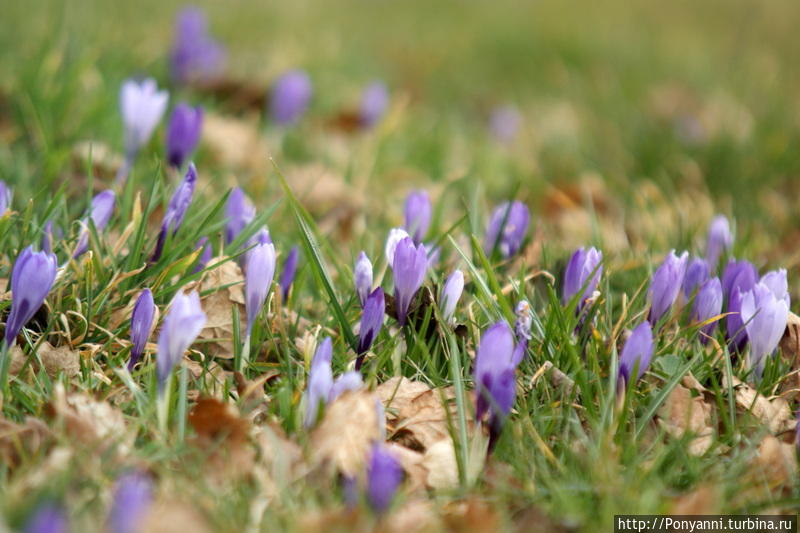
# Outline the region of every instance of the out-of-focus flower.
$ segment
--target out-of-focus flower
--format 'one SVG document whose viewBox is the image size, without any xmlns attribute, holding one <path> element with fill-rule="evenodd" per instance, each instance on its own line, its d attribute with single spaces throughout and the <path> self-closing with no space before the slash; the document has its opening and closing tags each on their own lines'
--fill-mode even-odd
<svg viewBox="0 0 800 533">
<path fill-rule="evenodd" d="M 67 517 L 62 507 L 52 502 L 46 502 L 38 506 L 23 528 L 24 533 L 67 533 L 68 529 L 68 522 Z"/>
<path fill-rule="evenodd" d="M 190 163 L 185 176 L 174 192 L 168 205 L 166 213 L 163 219 L 152 261 L 155 262 L 159 260 L 163 252 L 163 248 L 169 233 L 175 235 L 180 227 L 192 200 L 197 178 L 197 173 L 194 164 Z"/>
<path fill-rule="evenodd" d="M 389 93 L 385 84 L 379 81 L 375 81 L 366 86 L 362 94 L 359 113 L 360 119 L 362 126 L 368 128 L 373 126 L 379 122 L 383 116 L 388 106 L 389 100 Z"/>
<path fill-rule="evenodd" d="M 367 495 L 371 508 L 380 515 L 388 509 L 397 490 L 403 479 L 404 472 L 400 463 L 384 445 L 376 442 L 372 449 L 367 468 Z"/>
<path fill-rule="evenodd" d="M 47 253 L 51 253 L 53 249 L 54 245 L 54 225 L 51 219 L 44 224 L 42 232 L 41 249 Z"/>
<path fill-rule="evenodd" d="M 141 293 L 134 306 L 131 317 L 130 333 L 132 346 L 131 350 L 130 359 L 127 366 L 129 370 L 133 369 L 143 353 L 152 328 L 156 310 L 152 293 L 149 288 L 145 288 Z"/>
<path fill-rule="evenodd" d="M 354 391 L 363 388 L 363 380 L 359 371 L 348 371 L 341 375 L 334 381 L 329 393 L 328 399 L 328 403 L 335 401 L 340 395 L 347 391 Z"/>
<path fill-rule="evenodd" d="M 151 477 L 144 472 L 134 471 L 122 475 L 117 480 L 115 486 L 112 506 L 110 511 L 108 523 L 111 533 L 135 533 L 140 531 L 141 522 L 149 510 L 153 500 L 153 490 Z"/>
<path fill-rule="evenodd" d="M 644 374 L 648 368 L 653 354 L 653 339 L 651 326 L 648 321 L 644 321 L 634 329 L 624 345 L 620 355 L 618 381 L 623 380 L 626 386 L 630 383 L 632 371 L 638 367 L 637 374 L 634 379 L 634 382 L 638 381 Z"/>
<path fill-rule="evenodd" d="M 577 306 L 579 312 L 584 306 L 586 301 L 595 291 L 602 276 L 603 268 L 601 263 L 603 258 L 602 252 L 591 246 L 589 249 L 579 248 L 572 255 L 565 269 L 562 296 L 562 300 L 565 305 L 577 294 L 583 291 Z"/>
<path fill-rule="evenodd" d="M 32 247 L 28 246 L 19 255 L 13 267 L 11 283 L 12 297 L 11 309 L 6 321 L 5 333 L 4 337 L 6 346 L 12 346 L 18 334 L 43 304 L 55 280 L 57 269 L 57 260 L 54 254 L 42 252 L 34 252 Z"/>
<path fill-rule="evenodd" d="M 712 219 L 709 228 L 707 240 L 706 255 L 706 259 L 709 267 L 715 271 L 717 267 L 720 256 L 731 249 L 733 242 L 733 237 L 728 219 L 723 215 L 718 215 Z"/>
<path fill-rule="evenodd" d="M 723 292 L 725 298 L 730 298 L 734 288 L 738 288 L 743 292 L 749 291 L 758 279 L 758 272 L 754 265 L 748 261 L 744 260 L 738 261 L 731 259 L 724 268 L 723 275 L 721 280 Z"/>
<path fill-rule="evenodd" d="M 723 298 L 722 287 L 719 278 L 715 277 L 704 282 L 700 287 L 694 300 L 691 312 L 691 320 L 698 323 L 704 322 L 720 314 L 722 310 Z M 700 339 L 703 344 L 708 343 L 708 338 L 712 336 L 717 326 L 717 320 L 702 327 L 701 330 L 702 334 Z"/>
<path fill-rule="evenodd" d="M 693 258 L 687 265 L 683 283 L 683 291 L 685 298 L 689 299 L 694 291 L 709 279 L 710 273 L 708 264 L 705 259 L 699 258 Z"/>
<path fill-rule="evenodd" d="M 430 225 L 432 213 L 432 208 L 428 193 L 422 189 L 410 192 L 406 199 L 404 206 L 405 230 L 412 238 L 415 244 L 420 244 L 428 230 Z"/>
<path fill-rule="evenodd" d="M 255 217 L 256 213 L 255 208 L 252 203 L 241 188 L 236 187 L 231 191 L 226 204 L 226 216 L 227 220 L 225 232 L 225 239 L 227 244 L 230 244 Z"/>
<path fill-rule="evenodd" d="M 768 287 L 777 299 L 785 301 L 788 308 L 790 301 L 788 290 L 788 286 L 787 273 L 786 269 L 777 269 L 779 270 L 770 271 L 764 274 L 759 281 Z"/>
<path fill-rule="evenodd" d="M 157 372 L 159 391 L 163 392 L 167 379 L 175 366 L 180 362 L 185 352 L 197 337 L 208 319 L 202 309 L 198 293 L 193 291 L 187 295 L 180 291 L 175 295 L 162 325 L 158 341 L 157 366 Z"/>
<path fill-rule="evenodd" d="M 301 70 L 291 70 L 277 79 L 272 88 L 270 103 L 271 116 L 276 123 L 283 126 L 290 125 L 298 121 L 305 112 L 310 102 L 312 94 L 312 86 L 311 81 L 307 73 Z"/>
<path fill-rule="evenodd" d="M 526 234 L 530 218 L 529 210 L 526 205 L 518 201 L 511 202 L 505 202 L 495 208 L 488 225 L 484 243 L 484 250 L 487 256 L 497 247 L 502 257 L 507 258 L 515 254 L 521 247 Z"/>
<path fill-rule="evenodd" d="M 0 180 L 0 217 L 10 208 L 12 200 L 12 191 L 3 180 Z"/>
<path fill-rule="evenodd" d="M 274 277 L 276 265 L 276 255 L 274 245 L 270 243 L 258 244 L 250 250 L 247 256 L 247 263 L 245 271 L 245 294 L 247 321 L 247 336 L 249 337 L 258 314 L 264 304 Z"/>
<path fill-rule="evenodd" d="M 527 349 L 528 343 L 531 338 L 532 312 L 529 302 L 525 300 L 521 300 L 517 305 L 515 312 L 517 318 L 515 322 L 515 331 L 517 342 L 512 358 L 512 362 L 515 367 L 523 360 Z"/>
<path fill-rule="evenodd" d="M 195 250 L 202 248 L 202 251 L 193 270 L 193 274 L 199 272 L 206 268 L 213 256 L 213 249 L 211 243 L 208 238 L 204 236 L 199 239 L 195 246 Z"/>
<path fill-rule="evenodd" d="M 76 248 L 73 254 L 74 259 L 78 257 L 88 250 L 89 238 L 89 218 L 98 232 L 102 231 L 106 226 L 112 217 L 114 210 L 116 197 L 114 191 L 110 190 L 106 190 L 94 196 L 88 216 L 81 221 L 81 230 Z"/>
<path fill-rule="evenodd" d="M 482 420 L 485 414 L 489 413 L 490 447 L 495 442 L 500 433 L 504 419 L 510 411 L 514 403 L 516 390 L 515 379 L 515 348 L 514 337 L 510 328 L 503 320 L 489 327 L 481 337 L 475 359 L 474 373 L 476 400 L 476 420 Z"/>
<path fill-rule="evenodd" d="M 170 56 L 170 60 L 173 79 L 178 83 L 186 83 L 211 79 L 218 74 L 223 64 L 225 55 L 222 46 L 210 36 L 206 17 L 200 9 L 195 7 L 187 7 L 180 11 L 177 17 L 175 28 L 175 35 Z"/>
<path fill-rule="evenodd" d="M 288 298 L 289 290 L 294 280 L 296 274 L 299 258 L 299 250 L 297 246 L 292 247 L 285 260 L 283 266 L 279 281 L 282 297 L 284 301 Z"/>
<path fill-rule="evenodd" d="M 381 329 L 385 313 L 385 299 L 383 289 L 378 287 L 368 296 L 364 306 L 360 326 L 358 347 L 357 351 L 358 355 L 355 365 L 356 370 L 360 369 L 364 356 L 371 346 Z"/>
<path fill-rule="evenodd" d="M 397 243 L 392 263 L 395 291 L 394 289 L 395 304 L 398 321 L 401 326 L 405 324 L 408 312 L 412 301 L 424 281 L 428 263 L 426 251 L 423 244 L 415 246 L 410 237 L 406 237 Z"/>
<path fill-rule="evenodd" d="M 681 256 L 677 256 L 672 249 L 653 275 L 649 290 L 651 305 L 648 320 L 651 324 L 656 324 L 671 307 L 680 292 L 685 275 L 688 258 L 688 253 L 684 252 Z"/>
<path fill-rule="evenodd" d="M 753 288 L 758 279 L 757 269 L 750 263 L 744 260 L 740 261 L 731 260 L 727 265 L 723 273 L 722 286 L 723 292 L 727 297 L 727 312 L 725 332 L 729 350 L 739 352 L 743 350 L 747 342 L 747 333 L 741 315 L 742 296 Z"/>
<path fill-rule="evenodd" d="M 139 82 L 129 79 L 123 83 L 120 94 L 120 108 L 125 129 L 126 145 L 126 158 L 131 162 L 143 145 L 147 143 L 166 110 L 169 97 L 168 91 L 159 91 L 155 81 L 149 78 Z"/>
<path fill-rule="evenodd" d="M 458 269 L 452 272 L 445 282 L 441 291 L 439 304 L 442 314 L 443 321 L 450 323 L 453 319 L 456 307 L 464 289 L 464 274 Z"/>
<path fill-rule="evenodd" d="M 196 147 L 200 139 L 203 121 L 203 111 L 200 106 L 194 107 L 180 102 L 173 110 L 168 124 L 166 138 L 167 159 L 170 165 L 180 169 Z"/>
<path fill-rule="evenodd" d="M 364 251 L 361 251 L 354 266 L 354 284 L 362 307 L 365 305 L 367 297 L 372 290 L 373 278 L 373 269 L 372 264 Z"/>
<path fill-rule="evenodd" d="M 765 358 L 775 351 L 785 331 L 789 310 L 788 295 L 786 299 L 775 295 L 771 287 L 761 281 L 741 297 L 741 318 L 745 325 L 750 346 L 750 360 L 751 366 L 755 371 L 756 378 L 760 379 L 764 369 Z"/>
<path fill-rule="evenodd" d="M 333 384 L 333 378 L 331 366 L 332 356 L 332 342 L 330 337 L 326 337 L 318 347 L 315 353 L 312 361 L 305 395 L 306 405 L 306 412 L 304 422 L 306 428 L 313 426 L 316 422 L 318 415 L 320 403 L 327 403 Z"/>
<path fill-rule="evenodd" d="M 402 228 L 392 228 L 390 231 L 385 244 L 385 253 L 386 259 L 389 265 L 393 263 L 395 251 L 398 243 L 405 238 L 410 237 L 408 233 Z"/>
<path fill-rule="evenodd" d="M 491 135 L 498 141 L 502 143 L 510 143 L 516 137 L 521 121 L 521 116 L 517 108 L 510 105 L 506 105 L 494 109 L 489 118 L 489 130 Z"/>
</svg>

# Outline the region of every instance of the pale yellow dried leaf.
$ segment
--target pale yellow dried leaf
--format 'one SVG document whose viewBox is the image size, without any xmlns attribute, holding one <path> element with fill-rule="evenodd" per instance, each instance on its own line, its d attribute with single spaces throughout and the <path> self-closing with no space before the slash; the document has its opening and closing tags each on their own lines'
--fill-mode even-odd
<svg viewBox="0 0 800 533">
<path fill-rule="evenodd" d="M 429 386 L 423 382 L 410 380 L 404 377 L 393 377 L 377 387 L 375 391 L 384 405 L 387 418 L 391 420 L 397 419 L 399 413 L 405 410 L 413 400 L 422 394 L 430 390 Z"/>
<path fill-rule="evenodd" d="M 204 117 L 204 123 L 202 135 L 203 142 L 215 158 L 226 167 L 249 169 L 253 170 L 266 168 L 268 164 L 269 152 L 266 141 L 260 136 L 257 121 L 237 118 L 214 113 L 207 113 Z"/>
<path fill-rule="evenodd" d="M 245 331 L 246 324 L 245 319 L 244 278 L 241 270 L 235 261 L 226 261 L 205 274 L 200 285 L 200 292 L 213 291 L 201 298 L 202 307 L 208 319 L 198 338 L 205 340 L 215 339 L 215 341 L 204 345 L 204 352 L 222 358 L 232 358 L 234 353 L 233 340 L 234 327 L 233 322 L 233 306 L 239 307 L 240 331 Z M 217 258 L 216 263 L 225 258 Z"/>
<path fill-rule="evenodd" d="M 427 482 L 427 486 L 433 489 L 449 489 L 456 488 L 459 483 L 458 469 L 454 446 L 450 438 L 440 440 L 428 447 L 424 454 L 422 464 L 428 471 Z"/>
<path fill-rule="evenodd" d="M 707 404 L 701 396 L 693 397 L 689 389 L 678 384 L 671 392 L 659 411 L 659 422 L 669 434 L 677 438 L 681 438 L 687 434 L 694 437 L 689 444 L 689 452 L 694 455 L 702 455 L 708 450 L 713 441 L 713 431 L 711 416 L 711 406 Z"/>
<path fill-rule="evenodd" d="M 737 407 L 745 411 L 749 411 L 763 423 L 767 425 L 772 433 L 776 434 L 793 429 L 796 423 L 787 401 L 780 397 L 769 399 L 763 396 L 750 386 L 734 376 L 732 380 Z M 727 388 L 727 377 L 723 377 L 723 386 Z"/>
</svg>

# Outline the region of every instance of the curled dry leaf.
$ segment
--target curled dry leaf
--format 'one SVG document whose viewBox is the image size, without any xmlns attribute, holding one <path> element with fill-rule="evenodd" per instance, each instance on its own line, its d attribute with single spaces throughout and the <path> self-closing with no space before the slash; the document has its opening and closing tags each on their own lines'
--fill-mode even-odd
<svg viewBox="0 0 800 533">
<path fill-rule="evenodd" d="M 0 417 L 0 461 L 9 468 L 13 469 L 21 464 L 23 459 L 29 460 L 33 456 L 43 452 L 50 441 L 52 433 L 45 423 L 38 419 L 28 416 L 22 424 Z"/>
<path fill-rule="evenodd" d="M 244 292 L 244 280 L 242 272 L 236 262 L 230 260 L 224 262 L 206 274 L 200 285 L 201 293 L 212 291 L 201 299 L 203 309 L 207 316 L 206 325 L 199 335 L 199 339 L 214 341 L 207 344 L 204 351 L 210 355 L 230 360 L 234 356 L 233 337 L 233 306 L 239 307 L 240 331 L 244 332 L 246 326 L 244 318 L 246 318 Z M 225 258 L 217 258 L 217 262 Z"/>
<path fill-rule="evenodd" d="M 188 420 L 197 435 L 190 442 L 207 453 L 207 463 L 209 475 L 218 480 L 241 477 L 249 473 L 257 456 L 249 438 L 250 424 L 248 420 L 240 416 L 234 405 L 209 397 L 201 397 L 189 413 Z"/>
<path fill-rule="evenodd" d="M 329 464 L 342 473 L 349 476 L 357 476 L 363 472 L 366 459 L 373 443 L 381 437 L 377 406 L 378 399 L 373 393 L 363 390 L 346 392 L 329 405 L 322 421 L 311 436 L 312 460 L 315 465 Z"/>
<path fill-rule="evenodd" d="M 797 368 L 800 354 L 800 316 L 790 312 L 788 317 L 786 329 L 780 343 L 781 352 L 783 356 L 792 362 L 793 368 Z"/>
<path fill-rule="evenodd" d="M 750 412 L 770 429 L 773 434 L 778 434 L 794 429 L 796 422 L 787 401 L 780 397 L 769 399 L 761 395 L 754 389 L 734 376 L 732 380 L 736 403 L 741 410 Z M 727 377 L 724 377 L 723 387 L 727 387 Z"/>
<path fill-rule="evenodd" d="M 758 449 L 758 454 L 753 462 L 752 475 L 758 479 L 762 479 L 766 481 L 771 489 L 780 488 L 791 489 L 797 469 L 797 455 L 793 445 L 782 442 L 769 434 L 761 442 Z"/>
<path fill-rule="evenodd" d="M 429 386 L 422 382 L 410 380 L 404 377 L 393 377 L 388 380 L 377 387 L 375 391 L 384 405 L 386 413 L 387 419 L 392 420 L 396 420 L 400 412 L 404 411 L 410 404 L 413 400 L 421 394 L 431 390 Z"/>
<path fill-rule="evenodd" d="M 459 483 L 458 467 L 453 443 L 450 437 L 439 441 L 433 444 L 425 451 L 422 464 L 428 471 L 428 475 L 426 480 L 427 486 L 433 489 L 449 489 L 456 488 Z"/>
<path fill-rule="evenodd" d="M 671 392 L 659 411 L 659 422 L 669 434 L 677 438 L 681 438 L 687 434 L 693 437 L 689 444 L 689 452 L 693 455 L 702 455 L 709 449 L 713 441 L 713 430 L 711 416 L 711 406 L 705 402 L 702 396 L 693 397 L 691 391 L 678 383 Z"/>
<path fill-rule="evenodd" d="M 67 346 L 54 347 L 44 340 L 39 346 L 37 352 L 39 359 L 47 374 L 52 378 L 56 377 L 60 372 L 68 377 L 72 377 L 76 375 L 80 372 L 80 357 L 78 352 Z"/>
</svg>

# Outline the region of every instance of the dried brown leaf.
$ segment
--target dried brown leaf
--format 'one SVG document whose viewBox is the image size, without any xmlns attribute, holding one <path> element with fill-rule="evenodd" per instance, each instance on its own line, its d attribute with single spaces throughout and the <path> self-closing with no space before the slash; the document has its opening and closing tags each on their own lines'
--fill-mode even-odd
<svg viewBox="0 0 800 533">
<path fill-rule="evenodd" d="M 0 460 L 12 470 L 21 464 L 22 460 L 29 458 L 46 450 L 52 436 L 51 432 L 45 423 L 38 419 L 28 416 L 23 423 L 18 423 L 0 417 Z"/>
<path fill-rule="evenodd" d="M 671 509 L 670 513 L 674 515 L 690 515 L 717 514 L 720 510 L 720 496 L 716 487 L 711 485 L 703 485 L 688 493 L 680 496 L 675 500 Z"/>
<path fill-rule="evenodd" d="M 486 503 L 476 498 L 471 498 L 464 501 L 453 502 L 447 506 L 444 516 L 444 520 L 448 531 L 463 533 L 480 533 L 490 531 L 500 531 L 502 525 L 499 515 Z"/>
<path fill-rule="evenodd" d="M 43 366 L 47 374 L 52 378 L 63 372 L 68 377 L 72 377 L 76 375 L 80 372 L 80 357 L 78 352 L 67 346 L 54 347 L 44 340 L 39 346 L 37 352 Z"/>
<path fill-rule="evenodd" d="M 425 451 L 422 463 L 422 466 L 429 472 L 426 481 L 427 486 L 433 489 L 449 489 L 457 487 L 459 483 L 458 467 L 453 443 L 450 437 L 439 441 L 433 444 Z"/>
<path fill-rule="evenodd" d="M 442 530 L 442 524 L 430 501 L 419 499 L 415 499 L 407 502 L 403 505 L 392 512 L 381 525 L 380 531 L 384 531 L 388 533 L 422 533 L 433 532 Z"/>
<path fill-rule="evenodd" d="M 190 442 L 207 453 L 207 470 L 211 476 L 217 479 L 236 478 L 249 474 L 255 461 L 256 453 L 249 440 L 250 424 L 248 420 L 240 416 L 236 408 L 232 404 L 223 402 L 215 398 L 204 397 L 199 399 L 188 415 L 188 420 L 197 435 Z"/>
<path fill-rule="evenodd" d="M 659 411 L 659 422 L 669 434 L 677 438 L 681 438 L 687 434 L 695 437 L 689 442 L 689 452 L 694 455 L 702 455 L 709 449 L 713 441 L 713 430 L 711 416 L 711 406 L 705 402 L 701 396 L 693 397 L 689 389 L 678 384 L 671 392 Z"/>
<path fill-rule="evenodd" d="M 732 381 L 737 406 L 744 411 L 749 411 L 763 423 L 767 425 L 773 434 L 783 433 L 794 428 L 796 423 L 786 400 L 780 397 L 769 399 L 761 395 L 752 387 L 733 376 Z M 727 387 L 727 376 L 724 380 L 724 386 Z"/>
<path fill-rule="evenodd" d="M 388 419 L 393 420 L 398 418 L 398 414 L 408 408 L 411 402 L 420 395 L 431 390 L 429 386 L 423 382 L 410 380 L 404 377 L 393 377 L 388 380 L 377 387 L 375 391 L 384 405 Z"/>
<path fill-rule="evenodd" d="M 225 359 L 230 359 L 234 357 L 233 336 L 234 331 L 233 320 L 233 309 L 236 305 L 239 309 L 240 325 L 241 331 L 245 331 L 245 302 L 243 288 L 244 279 L 240 268 L 233 260 L 226 261 L 207 273 L 202 280 L 200 286 L 201 293 L 212 291 L 201 299 L 203 309 L 207 317 L 207 321 L 199 336 L 200 339 L 207 340 L 214 339 L 214 342 L 207 343 L 204 351 L 210 355 Z M 225 258 L 218 258 L 214 261 L 218 262 Z"/>
<path fill-rule="evenodd" d="M 269 150 L 266 142 L 259 133 L 257 120 L 251 120 L 232 117 L 214 113 L 209 113 L 204 116 L 203 134 L 203 141 L 215 158 L 225 167 L 256 170 L 266 168 L 269 156 Z"/>
</svg>

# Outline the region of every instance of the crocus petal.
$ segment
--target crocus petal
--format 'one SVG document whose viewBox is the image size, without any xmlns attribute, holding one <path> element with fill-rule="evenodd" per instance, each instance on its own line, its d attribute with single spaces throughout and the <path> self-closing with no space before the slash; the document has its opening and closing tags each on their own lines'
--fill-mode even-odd
<svg viewBox="0 0 800 533">
<path fill-rule="evenodd" d="M 488 226 L 484 243 L 485 254 L 490 255 L 496 246 L 503 258 L 507 258 L 517 253 L 524 240 L 530 220 L 530 214 L 526 205 L 518 201 L 510 203 L 506 202 L 500 205 L 494 210 Z"/>
<path fill-rule="evenodd" d="M 148 474 L 133 471 L 123 475 L 116 481 L 112 506 L 109 516 L 109 528 L 112 533 L 135 533 L 140 530 L 141 523 L 150 508 L 153 498 L 152 481 Z"/>
<path fill-rule="evenodd" d="M 167 159 L 174 168 L 180 168 L 194 150 L 200 139 L 203 120 L 203 112 L 201 107 L 192 107 L 184 103 L 179 103 L 172 112 L 168 125 L 166 137 Z"/>
<path fill-rule="evenodd" d="M 716 271 L 720 256 L 731 249 L 733 242 L 733 237 L 728 219 L 723 215 L 717 215 L 710 223 L 707 240 L 706 259 L 709 266 Z"/>
<path fill-rule="evenodd" d="M 659 320 L 671 307 L 675 301 L 683 284 L 689 254 L 685 252 L 677 257 L 673 249 L 667 256 L 653 275 L 649 291 L 651 306 L 648 319 L 651 324 L 656 324 Z"/>
<path fill-rule="evenodd" d="M 162 325 L 158 341 L 157 372 L 160 391 L 162 390 L 172 370 L 181 360 L 185 352 L 197 337 L 205 325 L 207 318 L 202 309 L 198 293 L 193 291 L 187 295 L 180 291 L 175 295 Z"/>
<path fill-rule="evenodd" d="M 292 70 L 278 78 L 272 88 L 270 100 L 270 109 L 273 120 L 280 125 L 286 126 L 297 122 L 307 109 L 312 96 L 312 85 L 308 74 L 301 70 Z"/>
<path fill-rule="evenodd" d="M 430 225 L 432 214 L 432 206 L 427 192 L 422 190 L 418 190 L 410 192 L 405 201 L 404 212 L 405 224 L 404 228 L 413 239 L 415 244 L 421 243 Z"/>
<path fill-rule="evenodd" d="M 264 304 L 275 273 L 276 261 L 275 247 L 271 242 L 257 245 L 248 252 L 245 274 L 245 296 L 247 319 L 247 335 L 250 335 L 256 317 Z"/>
<path fill-rule="evenodd" d="M 392 264 L 395 289 L 395 304 L 399 325 L 404 325 L 412 301 L 424 280 L 428 265 L 427 253 L 423 244 L 415 246 L 409 236 L 397 243 Z"/>
<path fill-rule="evenodd" d="M 44 302 L 52 287 L 55 280 L 57 269 L 57 260 L 54 254 L 42 252 L 34 252 L 33 248 L 29 246 L 22 251 L 14 264 L 11 283 L 12 297 L 11 309 L 7 318 L 4 338 L 7 346 L 12 346 L 21 329 L 28 323 Z"/>
<path fill-rule="evenodd" d="M 354 284 L 362 306 L 363 307 L 366 302 L 367 297 L 372 290 L 373 278 L 373 266 L 365 252 L 361 251 L 358 257 L 354 269 Z"/>
<path fill-rule="evenodd" d="M 332 354 L 332 342 L 330 337 L 326 337 L 318 347 L 314 355 L 311 365 L 305 396 L 306 410 L 304 422 L 305 427 L 308 428 L 314 425 L 318 415 L 320 402 L 327 403 L 333 384 L 333 378 L 331 366 Z"/>
<path fill-rule="evenodd" d="M 370 505 L 376 513 L 384 513 L 389 507 L 396 491 L 404 477 L 404 471 L 400 463 L 388 449 L 383 444 L 375 444 L 370 455 L 367 470 L 367 494 Z"/>
<path fill-rule="evenodd" d="M 136 302 L 132 312 L 130 329 L 132 346 L 130 358 L 128 365 L 129 370 L 133 368 L 140 358 L 143 352 L 151 331 L 156 310 L 152 293 L 147 287 L 141 293 Z"/>
<path fill-rule="evenodd" d="M 447 322 L 451 322 L 454 316 L 455 310 L 464 288 L 464 274 L 459 270 L 454 270 L 443 285 L 440 297 L 440 308 L 442 312 L 442 318 Z"/>
<path fill-rule="evenodd" d="M 634 369 L 638 364 L 638 371 L 634 381 L 638 381 L 648 368 L 653 354 L 653 340 L 652 331 L 649 321 L 644 321 L 633 330 L 622 349 L 619 361 L 619 377 L 624 380 L 626 384 L 630 382 L 632 373 Z"/>
</svg>

